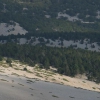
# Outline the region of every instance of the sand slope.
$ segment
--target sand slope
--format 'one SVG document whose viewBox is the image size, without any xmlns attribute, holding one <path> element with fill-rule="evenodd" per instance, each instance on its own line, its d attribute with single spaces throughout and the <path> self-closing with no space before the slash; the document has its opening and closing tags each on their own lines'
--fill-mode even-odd
<svg viewBox="0 0 100 100">
<path fill-rule="evenodd" d="M 74 87 L 79 88 L 81 88 L 89 90 L 96 91 L 100 92 L 100 84 L 97 84 L 94 82 L 89 81 L 84 78 L 80 77 L 82 78 L 73 78 L 63 75 L 62 75 L 55 73 L 52 71 L 38 68 L 38 66 L 34 67 L 31 67 L 27 65 L 23 64 L 19 62 L 14 62 L 13 60 L 12 67 L 10 67 L 5 63 L 7 62 L 3 61 L 0 67 L 0 71 L 1 75 L 5 75 L 9 76 L 10 75 L 19 77 L 22 76 L 28 78 L 33 78 L 41 80 L 50 82 L 57 83 L 65 85 Z M 27 68 L 27 71 L 22 70 L 25 68 Z"/>
<path fill-rule="evenodd" d="M 42 81 L 35 79 L 26 78 L 21 76 L 9 75 L 0 75 L 0 100 L 100 100 L 100 93 L 86 90 L 72 87 L 58 84 L 47 82 Z"/>
</svg>

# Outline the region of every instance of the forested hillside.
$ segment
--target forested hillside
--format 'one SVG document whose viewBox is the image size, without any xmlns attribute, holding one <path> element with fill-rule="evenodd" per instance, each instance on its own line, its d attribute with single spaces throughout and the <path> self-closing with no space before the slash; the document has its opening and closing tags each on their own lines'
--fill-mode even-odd
<svg viewBox="0 0 100 100">
<path fill-rule="evenodd" d="M 88 0 L 67 0 L 0 0 L 0 22 L 7 22 L 7 23 L 11 20 L 17 22 L 23 27 L 30 33 L 37 32 L 58 32 L 79 32 L 99 32 L 100 30 L 100 1 Z"/>
<path fill-rule="evenodd" d="M 0 0 L 0 23 L 1 23 L 7 27 L 11 25 L 15 26 L 15 22 L 16 23 L 25 29 L 27 33 L 26 34 L 22 34 L 18 33 L 18 35 L 12 34 L 14 35 L 3 36 L 4 34 L 0 36 L 0 53 L 1 57 L 0 58 L 5 57 L 17 59 L 32 66 L 34 66 L 34 64 L 39 64 L 41 68 L 45 68 L 48 69 L 50 65 L 51 66 L 55 67 L 60 74 L 66 74 L 64 75 L 74 76 L 77 74 L 81 74 L 86 73 L 88 79 L 96 82 L 100 82 L 100 53 L 94 51 L 90 51 L 78 49 L 72 49 L 71 45 L 69 48 L 65 48 L 61 44 L 61 48 L 54 47 L 54 48 L 44 46 L 44 38 L 47 39 L 47 44 L 49 39 L 52 39 L 53 41 L 57 40 L 61 42 L 63 44 L 64 39 L 65 40 L 73 40 L 74 42 L 80 40 L 80 45 L 83 44 L 84 39 L 87 39 L 87 42 L 92 45 L 90 46 L 93 48 L 95 47 L 92 43 L 96 42 L 100 47 L 100 1 L 98 0 L 46 0 Z M 26 40 L 32 42 L 28 44 L 28 41 L 25 45 L 20 45 L 19 41 L 17 40 L 21 38 L 26 38 Z M 42 45 L 36 45 L 34 46 L 30 45 L 36 40 L 37 37 L 39 41 L 40 41 Z M 15 30 L 14 27 L 13 30 Z M 9 29 L 8 32 L 9 34 Z"/>
</svg>

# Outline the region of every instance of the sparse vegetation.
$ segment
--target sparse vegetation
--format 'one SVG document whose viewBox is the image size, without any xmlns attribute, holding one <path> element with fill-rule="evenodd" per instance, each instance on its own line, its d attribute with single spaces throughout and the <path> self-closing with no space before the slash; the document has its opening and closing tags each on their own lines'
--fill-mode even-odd
<svg viewBox="0 0 100 100">
<path fill-rule="evenodd" d="M 16 73 L 12 73 L 12 75 L 21 76 Z"/>
<path fill-rule="evenodd" d="M 4 79 L 0 79 L 2 81 L 3 81 L 10 82 Z"/>
<path fill-rule="evenodd" d="M 85 83 L 87 82 L 83 81 L 81 82 Z"/>
<path fill-rule="evenodd" d="M 36 76 L 40 77 L 44 77 L 42 76 L 38 73 L 36 73 Z"/>
<path fill-rule="evenodd" d="M 54 95 L 52 95 L 52 97 L 59 98 L 58 96 Z"/>
<path fill-rule="evenodd" d="M 26 67 L 22 70 L 27 71 L 27 68 Z"/>
<path fill-rule="evenodd" d="M 97 88 L 93 87 L 91 88 L 95 89 Z"/>
<path fill-rule="evenodd" d="M 34 73 L 29 70 L 25 70 L 29 73 Z"/>
<path fill-rule="evenodd" d="M 63 80 L 69 82 L 67 79 L 63 78 Z"/>
<path fill-rule="evenodd" d="M 56 79 L 52 78 L 52 81 L 56 81 Z"/>
<path fill-rule="evenodd" d="M 18 82 L 19 85 L 24 86 L 23 84 L 19 83 Z"/>
<path fill-rule="evenodd" d="M 76 97 L 68 96 L 71 98 L 75 98 Z"/>
</svg>

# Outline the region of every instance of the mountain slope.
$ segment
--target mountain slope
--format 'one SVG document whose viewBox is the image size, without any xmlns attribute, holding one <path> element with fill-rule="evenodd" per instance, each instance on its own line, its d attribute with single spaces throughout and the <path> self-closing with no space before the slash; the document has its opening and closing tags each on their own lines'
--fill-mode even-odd
<svg viewBox="0 0 100 100">
<path fill-rule="evenodd" d="M 53 32 L 57 31 L 62 32 L 71 32 L 69 31 L 76 32 L 89 32 L 87 31 L 94 32 L 99 32 L 100 30 L 100 1 L 88 0 L 76 0 L 78 1 L 72 0 L 1 0 L 0 3 L 0 22 L 8 22 L 11 20 L 12 20 L 19 23 L 22 26 L 30 33 L 39 31 L 40 32 Z"/>
</svg>

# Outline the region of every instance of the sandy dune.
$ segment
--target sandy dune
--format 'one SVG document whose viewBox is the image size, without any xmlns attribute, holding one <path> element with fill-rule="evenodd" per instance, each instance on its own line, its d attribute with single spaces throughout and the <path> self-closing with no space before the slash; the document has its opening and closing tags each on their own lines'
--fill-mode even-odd
<svg viewBox="0 0 100 100">
<path fill-rule="evenodd" d="M 100 100 L 100 89 L 100 84 L 97 84 L 93 82 L 87 81 L 85 78 L 81 79 L 77 78 L 73 78 L 55 73 L 52 71 L 48 70 L 48 71 L 43 69 L 39 69 L 38 66 L 35 66 L 34 68 L 27 65 L 23 64 L 18 61 L 13 61 L 12 66 L 13 67 L 9 67 L 7 63 L 4 61 L 0 62 L 0 99 L 1 100 L 91 100 L 92 97 L 92 100 Z M 22 69 L 27 68 L 27 70 L 25 71 Z M 92 92 L 94 91 L 99 91 L 99 92 Z M 85 89 L 82 89 L 83 88 Z M 91 90 L 93 91 L 90 91 Z"/>
<path fill-rule="evenodd" d="M 37 67 L 31 67 L 27 65 L 24 64 L 24 65 L 19 62 L 13 62 L 12 65 L 14 67 L 9 67 L 5 62 L 5 61 L 1 64 L 0 69 L 1 76 L 2 75 L 9 75 L 7 76 L 11 75 L 20 77 L 21 76 L 28 78 L 33 78 L 41 80 L 50 82 L 57 83 L 65 85 L 74 87 L 79 88 L 81 88 L 89 90 L 96 91 L 100 92 L 100 84 L 95 84 L 97 83 L 89 81 L 85 78 L 87 77 L 83 77 L 81 76 L 77 78 L 73 78 L 63 75 L 57 74 L 59 73 L 54 73 L 54 72 L 49 70 L 41 69 L 36 66 Z M 27 71 L 25 71 L 22 69 L 27 68 Z"/>
<path fill-rule="evenodd" d="M 35 79 L 26 78 L 21 76 L 9 75 L 0 75 L 0 100 L 100 100 L 100 94 L 99 92 L 95 92 L 82 89 L 72 87 L 58 84 L 47 82 L 42 81 Z"/>
</svg>

